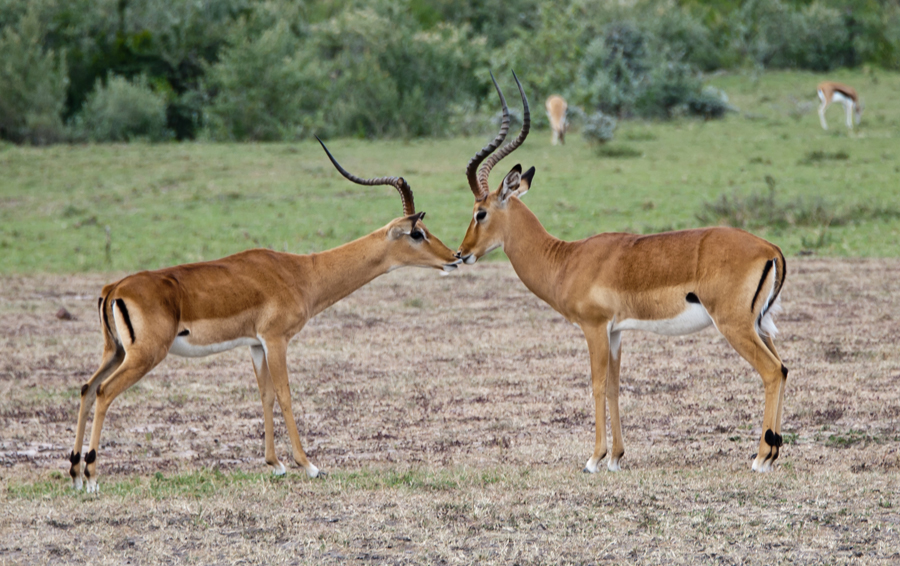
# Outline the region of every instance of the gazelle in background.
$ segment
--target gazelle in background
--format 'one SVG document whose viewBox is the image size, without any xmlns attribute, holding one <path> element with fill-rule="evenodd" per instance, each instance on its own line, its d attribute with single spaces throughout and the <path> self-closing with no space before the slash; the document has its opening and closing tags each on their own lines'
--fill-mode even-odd
<svg viewBox="0 0 900 566">
<path fill-rule="evenodd" d="M 817 88 L 817 93 L 821 103 L 818 110 L 821 125 L 826 131 L 828 128 L 824 113 L 833 102 L 838 102 L 844 106 L 846 115 L 846 124 L 848 129 L 852 130 L 854 121 L 858 125 L 861 119 L 862 109 L 857 92 L 850 86 L 835 82 L 826 81 L 819 84 Z"/>
<path fill-rule="evenodd" d="M 104 418 L 112 401 L 171 354 L 196 358 L 240 347 L 249 347 L 263 406 L 265 435 L 265 459 L 277 476 L 285 473 L 285 468 L 275 454 L 273 408 L 277 397 L 291 442 L 294 461 L 312 478 L 324 474 L 306 458 L 292 412 L 286 357 L 288 343 L 311 318 L 375 278 L 400 266 L 421 266 L 453 271 L 460 262 L 450 250 L 422 224 L 423 212 L 416 213 L 411 188 L 403 178 L 387 177 L 364 180 L 345 171 L 322 144 L 333 164 L 344 177 L 360 185 L 393 185 L 400 193 L 404 215 L 371 234 L 325 252 L 297 255 L 257 248 L 213 261 L 137 273 L 104 287 L 97 303 L 104 346 L 100 369 L 83 385 L 74 447 L 70 457 L 70 473 L 76 489 L 81 489 L 85 477 L 89 493 L 97 490 L 97 455 Z M 96 403 L 89 447 L 82 470 L 81 457 L 87 414 L 96 399 Z"/>
<path fill-rule="evenodd" d="M 785 261 L 780 248 L 740 229 L 721 227 L 678 231 L 644 236 L 610 232 L 570 243 L 551 236 L 521 199 L 532 186 L 535 171 L 533 167 L 523 174 L 520 164 L 513 167 L 494 193 L 489 192 L 488 177 L 493 166 L 525 141 L 530 123 L 527 99 L 516 78 L 525 110 L 522 133 L 512 142 L 493 153 L 504 140 L 508 129 L 508 109 L 498 86 L 504 117 L 499 135 L 473 157 L 466 168 L 469 185 L 475 197 L 473 217 L 457 255 L 468 265 L 496 248 L 503 248 L 519 278 L 532 292 L 584 331 L 590 354 L 593 397 L 596 411 L 595 448 L 583 471 L 596 473 L 607 451 L 605 400 L 609 405 L 613 444 L 606 467 L 613 472 L 619 470 L 624 448 L 618 406 L 621 333 L 626 330 L 647 330 L 666 335 L 680 335 L 695 332 L 714 324 L 727 340 L 761 375 L 766 390 L 762 433 L 752 469 L 761 472 L 770 471 L 782 445 L 781 427 L 784 389 L 788 373 L 772 342 L 776 330 L 771 316 L 779 310 L 778 301 L 785 279 Z"/>
<path fill-rule="evenodd" d="M 556 146 L 558 142 L 565 144 L 565 134 L 568 126 L 567 115 L 567 103 L 560 95 L 552 95 L 546 100 L 545 105 L 552 132 L 551 143 Z"/>
</svg>

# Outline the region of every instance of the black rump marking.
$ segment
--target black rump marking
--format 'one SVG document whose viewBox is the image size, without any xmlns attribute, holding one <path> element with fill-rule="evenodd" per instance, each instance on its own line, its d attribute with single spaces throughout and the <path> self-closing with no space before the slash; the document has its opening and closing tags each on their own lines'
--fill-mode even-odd
<svg viewBox="0 0 900 566">
<path fill-rule="evenodd" d="M 109 322 L 107 310 L 104 306 L 104 298 L 101 297 L 100 302 L 100 308 L 102 316 L 103 322 L 109 334 L 115 338 L 115 336 L 111 329 Z"/>
<path fill-rule="evenodd" d="M 81 396 L 84 396 L 89 388 L 89 384 L 87 383 L 86 383 L 82 386 L 81 391 Z"/>
<path fill-rule="evenodd" d="M 133 327 L 126 307 L 123 299 L 115 299 L 115 303 L 118 307 L 122 315 L 128 329 L 132 344 L 135 342 L 135 336 Z"/>
<path fill-rule="evenodd" d="M 781 372 L 782 372 L 784 378 L 786 379 L 788 374 L 788 368 L 782 364 L 781 368 Z"/>
<path fill-rule="evenodd" d="M 191 333 L 190 332 L 188 329 L 184 329 L 184 330 L 178 333 L 177 335 L 180 336 L 187 336 Z"/>
<path fill-rule="evenodd" d="M 85 456 L 85 464 L 89 464 L 93 463 L 96 459 L 96 451 L 97 450 L 93 449 Z"/>
<path fill-rule="evenodd" d="M 692 292 L 687 294 L 686 298 L 686 302 L 699 304 L 700 302 L 699 298 Z"/>
<path fill-rule="evenodd" d="M 754 310 L 755 304 L 765 280 L 775 261 L 776 260 L 772 260 L 766 262 L 760 281 L 751 303 L 751 312 Z"/>
</svg>

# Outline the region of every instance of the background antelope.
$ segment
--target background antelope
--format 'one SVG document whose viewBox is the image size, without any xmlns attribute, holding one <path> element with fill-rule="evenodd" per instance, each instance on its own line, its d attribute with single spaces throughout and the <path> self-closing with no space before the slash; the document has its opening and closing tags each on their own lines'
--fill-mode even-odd
<svg viewBox="0 0 900 566">
<path fill-rule="evenodd" d="M 520 199 L 530 190 L 535 172 L 534 166 L 523 174 L 520 164 L 513 167 L 495 192 L 489 192 L 488 177 L 494 165 L 524 142 L 530 128 L 530 115 L 524 91 L 516 78 L 524 109 L 524 125 L 517 139 L 494 152 L 504 140 L 509 126 L 506 102 L 495 81 L 504 116 L 499 135 L 471 159 L 465 172 L 475 199 L 473 217 L 457 255 L 468 265 L 498 247 L 503 249 L 520 279 L 531 291 L 584 331 L 590 354 L 593 396 L 596 410 L 595 448 L 583 471 L 594 473 L 607 453 L 605 398 L 609 405 L 613 444 L 607 466 L 610 471 L 619 471 L 624 449 L 618 405 L 621 334 L 623 330 L 648 330 L 668 336 L 697 332 L 713 323 L 729 342 L 761 375 L 766 393 L 762 433 L 752 469 L 761 472 L 770 471 L 782 445 L 781 428 L 784 388 L 788 373 L 771 340 L 776 331 L 772 318 L 785 280 L 785 261 L 779 247 L 741 230 L 723 227 L 678 231 L 644 236 L 611 232 L 569 243 L 549 235 L 537 218 Z"/>
<path fill-rule="evenodd" d="M 565 145 L 565 134 L 568 126 L 567 117 L 567 103 L 560 95 L 552 95 L 546 100 L 545 105 L 552 132 L 551 143 L 556 146 L 558 142 Z"/>
<path fill-rule="evenodd" d="M 843 105 L 846 113 L 846 124 L 848 129 L 852 130 L 854 120 L 857 125 L 860 123 L 862 110 L 856 90 L 847 85 L 835 82 L 826 81 L 819 84 L 817 88 L 817 93 L 821 103 L 818 110 L 821 125 L 823 129 L 827 130 L 828 128 L 825 116 L 825 111 L 833 102 L 837 102 Z"/>
<path fill-rule="evenodd" d="M 265 429 L 265 458 L 275 474 L 285 474 L 285 468 L 275 454 L 273 408 L 277 397 L 291 441 L 294 461 L 312 478 L 322 474 L 305 455 L 292 412 L 286 357 L 288 343 L 312 317 L 380 275 L 402 266 L 421 266 L 453 271 L 459 263 L 453 252 L 427 230 L 422 221 L 425 212 L 416 213 L 411 188 L 403 178 L 391 177 L 363 180 L 345 171 L 322 144 L 333 164 L 345 178 L 362 185 L 393 185 L 400 193 L 404 215 L 371 234 L 325 252 L 301 255 L 254 249 L 213 261 L 137 273 L 104 287 L 97 303 L 104 344 L 101 366 L 83 386 L 74 447 L 70 455 L 70 473 L 76 489 L 81 489 L 85 476 L 89 493 L 97 490 L 97 455 L 104 418 L 112 401 L 160 363 L 169 354 L 196 358 L 248 345 L 263 405 Z M 89 448 L 81 467 L 81 454 L 87 414 L 96 399 L 96 405 Z"/>
</svg>

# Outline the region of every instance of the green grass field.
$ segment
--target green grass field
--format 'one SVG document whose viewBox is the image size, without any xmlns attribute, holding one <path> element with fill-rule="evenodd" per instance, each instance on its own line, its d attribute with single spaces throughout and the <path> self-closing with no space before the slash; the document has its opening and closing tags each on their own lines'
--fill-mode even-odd
<svg viewBox="0 0 900 566">
<path fill-rule="evenodd" d="M 600 153 L 573 132 L 566 147 L 551 147 L 547 131 L 534 131 L 521 149 L 497 167 L 492 187 L 515 162 L 538 167 L 534 189 L 524 198 L 553 234 L 571 240 L 606 231 L 650 232 L 693 227 L 720 220 L 704 214 L 704 205 L 725 196 L 740 203 L 755 195 L 773 199 L 780 221 L 774 224 L 751 203 L 743 213 L 750 229 L 782 246 L 787 254 L 812 253 L 824 256 L 895 256 L 900 254 L 900 210 L 896 199 L 900 164 L 900 108 L 895 103 L 900 74 L 841 72 L 834 76 L 857 86 L 867 108 L 857 133 L 847 135 L 840 106 L 829 110 L 831 130 L 823 132 L 816 116 L 815 85 L 823 76 L 793 72 L 715 76 L 710 83 L 725 90 L 737 111 L 721 122 L 680 119 L 665 123 L 621 122 L 616 139 Z M 47 148 L 0 146 L 0 273 L 13 273 L 139 270 L 219 257 L 251 247 L 267 247 L 299 253 L 326 249 L 370 232 L 401 213 L 399 200 L 391 187 L 364 188 L 350 184 L 337 174 L 315 141 L 292 144 L 229 145 L 205 144 L 51 146 Z M 463 172 L 468 159 L 486 141 L 485 137 L 404 141 L 332 140 L 328 145 L 346 168 L 361 176 L 402 175 L 413 185 L 418 209 L 428 212 L 427 225 L 452 248 L 459 244 L 469 219 L 472 201 Z M 531 100 L 536 112 L 543 112 L 541 101 Z"/>
</svg>

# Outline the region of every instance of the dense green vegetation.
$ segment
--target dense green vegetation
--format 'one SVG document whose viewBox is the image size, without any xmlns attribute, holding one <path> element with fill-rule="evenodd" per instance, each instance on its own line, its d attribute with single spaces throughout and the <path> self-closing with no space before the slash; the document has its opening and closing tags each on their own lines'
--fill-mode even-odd
<svg viewBox="0 0 900 566">
<path fill-rule="evenodd" d="M 820 71 L 864 65 L 900 70 L 900 6 L 896 0 L 681 0 L 641 0 L 626 3 L 583 0 L 313 0 L 299 3 L 286 0 L 0 0 L 0 139 L 41 144 L 67 140 L 176 139 L 208 138 L 222 141 L 307 139 L 312 131 L 326 136 L 409 137 L 477 134 L 495 109 L 488 70 L 506 77 L 515 68 L 536 102 L 557 91 L 588 116 L 598 110 L 621 117 L 671 118 L 686 112 L 711 117 L 721 115 L 710 96 L 701 96 L 701 72 L 729 69 L 805 69 Z"/>
<path fill-rule="evenodd" d="M 548 130 L 535 130 L 521 149 L 497 167 L 495 182 L 516 162 L 538 167 L 535 188 L 524 198 L 553 234 L 570 240 L 613 229 L 646 232 L 724 222 L 745 227 L 774 241 L 792 255 L 802 251 L 823 255 L 900 256 L 900 206 L 895 195 L 900 165 L 900 110 L 894 102 L 900 75 L 843 71 L 830 76 L 858 85 L 867 108 L 857 134 L 847 135 L 841 109 L 830 109 L 831 131 L 821 131 L 815 111 L 815 86 L 821 75 L 797 72 L 722 75 L 713 80 L 738 109 L 723 120 L 706 122 L 684 118 L 661 122 L 633 120 L 620 123 L 615 141 L 596 148 L 573 134 L 565 146 L 550 146 Z M 338 176 L 314 140 L 290 144 L 138 144 L 23 147 L 5 144 L 0 156 L 0 273 L 134 270 L 215 258 L 257 245 L 299 253 L 330 248 L 374 230 L 401 213 L 400 201 L 391 187 L 359 187 Z M 427 211 L 427 225 L 450 247 L 458 246 L 470 218 L 472 200 L 462 172 L 469 158 L 486 140 L 483 136 L 407 141 L 334 140 L 329 146 L 345 167 L 360 175 L 404 175 L 415 190 L 417 209 Z M 106 226 L 111 230 L 108 256 Z"/>
</svg>

